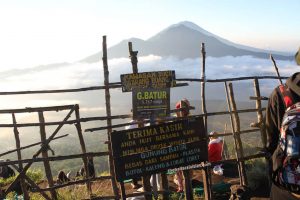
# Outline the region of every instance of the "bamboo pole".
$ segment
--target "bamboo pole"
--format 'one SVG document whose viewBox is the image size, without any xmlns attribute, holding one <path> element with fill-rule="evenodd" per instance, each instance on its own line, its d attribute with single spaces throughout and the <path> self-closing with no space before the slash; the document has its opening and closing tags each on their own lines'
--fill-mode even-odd
<svg viewBox="0 0 300 200">
<path fill-rule="evenodd" d="M 232 87 L 232 83 L 229 83 L 229 94 L 231 107 L 233 112 L 234 120 L 234 132 L 236 133 L 235 136 L 235 140 L 237 141 L 238 159 L 243 158 L 244 156 L 242 142 L 240 136 L 240 121 L 238 113 L 235 111 L 237 110 L 235 102 L 233 89 Z M 246 173 L 245 165 L 244 161 L 239 161 L 239 164 L 241 168 L 242 181 L 242 185 L 247 187 L 248 183 Z"/>
<path fill-rule="evenodd" d="M 38 145 L 39 145 L 43 142 L 38 142 L 36 143 L 35 143 L 25 146 L 11 150 L 0 154 L 0 158 L 1 157 L 8 154 L 18 151 L 22 150 Z M 53 138 L 53 140 L 59 139 L 65 137 L 69 135 L 67 134 L 57 137 Z"/>
<path fill-rule="evenodd" d="M 280 86 L 281 85 L 283 85 L 282 79 L 279 73 L 279 71 L 276 63 L 271 53 L 270 56 L 271 61 L 272 59 L 273 65 L 274 67 L 279 81 Z"/>
<path fill-rule="evenodd" d="M 152 195 L 151 191 L 150 178 L 152 176 L 148 175 L 144 175 L 143 177 L 142 175 L 142 182 L 145 193 L 144 197 L 145 199 L 146 200 L 152 200 Z"/>
<path fill-rule="evenodd" d="M 41 125 L 40 128 L 40 133 L 42 145 L 42 157 L 44 158 L 48 158 L 48 148 L 47 150 L 48 144 L 46 144 L 46 133 L 45 126 Z M 49 161 L 45 160 L 44 163 L 45 172 L 48 182 L 49 187 L 53 187 L 54 183 L 50 165 Z M 38 112 L 39 120 L 40 122 L 44 123 L 44 116 L 42 111 L 40 111 Z M 57 195 L 55 190 L 52 190 L 50 191 L 52 199 L 56 200 L 57 199 Z"/>
<path fill-rule="evenodd" d="M 60 93 L 64 93 L 81 92 L 97 90 L 102 90 L 106 88 L 105 86 L 91 86 L 93 87 L 81 88 L 70 89 L 52 90 L 45 90 L 27 91 L 23 91 L 5 92 L 0 92 L 0 95 L 13 95 L 30 94 L 43 94 Z M 109 86 L 109 88 L 121 88 L 121 87 L 120 83 L 116 84 L 111 83 Z"/>
<path fill-rule="evenodd" d="M 234 121 L 233 116 L 232 107 L 230 103 L 230 97 L 228 89 L 227 82 L 224 83 L 225 88 L 226 98 L 227 103 L 229 112 L 230 112 L 230 119 L 231 125 L 234 144 L 235 151 L 235 155 L 237 162 L 238 169 L 240 181 L 240 185 L 242 185 L 243 182 L 242 177 L 241 167 L 238 162 L 239 162 L 238 147 L 238 145 L 236 139 L 236 134 L 234 125 Z"/>
<path fill-rule="evenodd" d="M 72 109 L 74 105 L 62 105 L 64 106 L 60 106 L 44 107 L 30 107 L 19 109 L 8 109 L 0 110 L 0 113 L 3 114 L 22 113 L 26 112 L 30 112 L 47 111 L 53 111 L 57 112 L 63 110 L 67 110 Z"/>
<path fill-rule="evenodd" d="M 138 73 L 138 67 L 137 62 L 138 64 L 138 59 L 137 57 L 138 51 L 133 51 L 132 42 L 128 42 L 129 54 L 129 56 L 131 60 L 132 65 L 132 69 L 133 73 Z M 151 191 L 150 176 L 147 175 L 142 177 L 142 181 L 144 190 L 146 192 L 144 197 L 145 197 L 146 200 L 151 200 L 152 198 Z M 153 181 L 156 186 L 155 188 L 154 186 L 154 197 L 156 200 L 157 196 L 157 190 L 156 179 L 156 175 L 154 175 L 154 181 Z M 138 123 L 138 127 L 143 127 L 144 125 L 145 124 Z M 154 119 L 149 120 L 151 126 L 154 122 Z"/>
<path fill-rule="evenodd" d="M 20 147 L 20 143 L 19 132 L 16 126 L 14 128 L 14 133 L 16 145 L 17 153 L 18 160 L 21 161 L 22 159 Z M 20 182 L 21 188 L 24 195 L 24 199 L 27 200 L 29 200 L 29 196 L 28 191 L 27 191 L 25 182 L 23 177 L 21 177 Z M 15 115 L 16 114 L 12 113 L 13 124 L 15 125 L 17 124 Z M 22 162 L 19 162 L 19 167 L 22 171 L 23 168 L 23 166 Z"/>
<path fill-rule="evenodd" d="M 263 118 L 263 114 L 261 110 L 262 107 L 260 97 L 261 97 L 260 92 L 259 84 L 258 79 L 254 79 L 254 84 L 255 94 L 257 98 L 256 103 L 257 115 L 257 121 L 260 126 L 259 126 L 261 134 L 261 138 L 262 142 L 264 148 L 266 148 L 267 142 L 267 137 L 266 133 L 265 126 Z"/>
<path fill-rule="evenodd" d="M 4 195 L 7 195 L 17 183 L 20 179 L 21 177 L 25 175 L 27 170 L 28 170 L 35 160 L 39 155 L 42 152 L 43 148 L 40 148 L 33 156 L 33 158 L 23 169 L 16 177 L 15 179 L 6 190 L 4 193 Z M 45 145 L 48 145 L 53 139 L 58 132 L 62 127 L 64 125 L 59 125 L 49 138 L 45 141 Z M 74 107 L 73 107 L 64 119 L 63 121 L 67 121 L 70 117 L 74 110 Z"/>
<path fill-rule="evenodd" d="M 221 153 L 222 158 L 226 159 L 225 160 L 229 159 L 230 156 L 229 155 L 228 148 L 226 142 L 225 137 L 223 138 L 222 149 L 222 155 Z M 227 130 L 227 123 L 225 123 L 224 128 L 223 134 L 225 134 Z"/>
<path fill-rule="evenodd" d="M 102 61 L 103 59 L 104 76 L 104 80 L 105 92 L 106 112 L 106 116 L 110 117 L 111 115 L 110 99 L 109 82 L 109 73 L 107 59 L 107 51 L 106 36 L 103 36 L 102 50 L 103 54 Z M 111 134 L 112 130 L 110 127 L 108 130 L 107 128 L 108 139 L 109 159 L 109 168 L 111 176 L 113 177 L 111 181 L 112 181 L 112 189 L 115 196 L 119 195 L 118 194 L 118 189 L 115 177 L 114 166 L 114 164 L 112 155 Z M 111 126 L 113 124 L 112 123 L 111 119 L 107 119 L 107 126 Z"/>
<path fill-rule="evenodd" d="M 13 95 L 32 94 L 44 94 L 59 93 L 63 93 L 82 92 L 96 90 L 103 90 L 107 88 L 107 86 L 90 86 L 92 87 L 82 88 L 69 89 L 53 90 L 46 90 L 26 91 L 22 91 L 4 92 L 0 92 L 0 95 Z M 256 79 L 254 78 L 263 79 L 279 79 L 278 77 L 274 76 L 249 76 L 245 77 L 230 78 L 222 79 L 207 79 L 204 81 L 209 82 L 217 82 L 234 81 Z M 183 78 L 179 78 L 181 79 L 176 79 L 176 81 L 184 81 L 199 82 L 203 82 L 203 79 L 195 79 Z M 122 86 L 119 82 L 115 83 L 110 83 L 108 87 L 112 89 L 119 88 L 123 87 Z M 179 82 L 175 87 L 182 86 L 186 86 L 187 84 L 186 83 L 182 85 Z M 289 77 L 281 77 L 281 79 L 286 79 Z"/>
<path fill-rule="evenodd" d="M 138 51 L 133 51 L 132 48 L 132 42 L 128 42 L 129 52 L 130 55 L 129 56 L 131 60 L 132 65 L 133 73 L 138 73 L 138 67 L 137 65 L 138 61 L 137 57 Z"/>
<path fill-rule="evenodd" d="M 121 198 L 122 200 L 126 200 L 126 192 L 124 182 L 120 182 L 121 194 Z"/>
<path fill-rule="evenodd" d="M 167 192 L 166 191 L 170 190 L 168 189 L 169 187 L 167 175 L 166 173 L 168 172 L 165 172 L 161 174 L 161 178 L 162 178 L 161 182 L 163 191 L 164 192 L 162 198 L 164 200 L 169 200 L 169 196 Z"/>
<path fill-rule="evenodd" d="M 75 124 L 79 139 L 82 152 L 85 155 L 82 158 L 84 164 L 85 174 L 86 178 L 88 179 L 90 176 L 88 166 L 88 159 L 86 155 L 86 148 L 84 139 L 82 134 L 82 130 L 80 120 L 79 105 L 76 105 L 75 108 L 75 114 L 77 122 L 76 124 Z M 90 181 L 87 181 L 86 184 L 89 195 L 91 197 L 92 194 L 92 190 Z"/>
<path fill-rule="evenodd" d="M 91 153 L 81 154 L 77 154 L 61 156 L 57 156 L 45 158 L 37 158 L 25 159 L 21 160 L 22 163 L 39 162 L 43 162 L 47 160 L 48 161 L 58 161 L 72 159 L 81 158 L 85 156 L 93 157 L 100 156 L 108 156 L 109 154 L 109 152 L 89 152 Z M 0 162 L 0 166 L 4 166 L 14 164 L 18 164 L 19 162 L 19 160 L 16 160 L 12 161 L 8 160 L 6 161 Z"/>
<path fill-rule="evenodd" d="M 280 79 L 279 77 L 275 76 L 247 76 L 243 77 L 230 78 L 218 79 L 206 79 L 204 80 L 203 78 L 199 79 L 182 78 L 175 79 L 177 80 L 175 81 L 182 81 L 199 82 L 203 82 L 203 81 L 212 83 L 225 82 L 229 82 L 247 80 L 252 80 L 256 78 L 259 79 Z M 281 79 L 286 79 L 289 77 L 281 77 Z"/>
<path fill-rule="evenodd" d="M 206 107 L 205 88 L 205 78 L 206 80 L 205 73 L 205 62 L 206 58 L 205 45 L 206 44 L 202 43 L 201 51 L 202 55 L 202 78 L 203 82 L 201 84 L 201 88 L 202 106 L 202 112 L 204 115 L 204 126 L 205 134 L 207 137 L 207 117 L 206 113 L 207 113 Z M 204 189 L 205 195 L 205 200 L 209 200 L 212 198 L 212 194 L 210 186 L 211 180 L 210 173 L 208 168 L 204 168 L 206 169 L 202 170 L 203 178 Z M 206 146 L 208 145 L 206 141 Z"/>
</svg>

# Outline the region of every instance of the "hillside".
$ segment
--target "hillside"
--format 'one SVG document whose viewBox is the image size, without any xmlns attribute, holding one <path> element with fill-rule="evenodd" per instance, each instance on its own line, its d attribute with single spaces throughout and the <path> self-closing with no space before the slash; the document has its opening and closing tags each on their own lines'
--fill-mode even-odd
<svg viewBox="0 0 300 200">
<path fill-rule="evenodd" d="M 133 43 L 134 49 L 139 51 L 138 56 L 157 55 L 164 57 L 176 57 L 180 59 L 192 58 L 196 58 L 200 57 L 201 43 L 205 43 L 206 51 L 207 52 L 206 56 L 215 57 L 233 56 L 233 57 L 246 55 L 258 58 L 269 58 L 269 54 L 272 53 L 275 59 L 284 60 L 292 60 L 294 56 L 284 52 L 265 51 L 267 50 L 254 48 L 236 44 L 213 34 L 205 30 L 191 22 L 180 22 L 180 23 L 172 25 L 146 40 L 142 40 L 138 38 L 132 38 L 124 40 L 108 49 L 108 54 L 109 58 L 113 58 L 128 57 L 128 43 L 129 41 Z M 102 55 L 101 51 L 83 59 L 79 62 L 84 62 L 91 63 L 100 61 Z"/>
</svg>

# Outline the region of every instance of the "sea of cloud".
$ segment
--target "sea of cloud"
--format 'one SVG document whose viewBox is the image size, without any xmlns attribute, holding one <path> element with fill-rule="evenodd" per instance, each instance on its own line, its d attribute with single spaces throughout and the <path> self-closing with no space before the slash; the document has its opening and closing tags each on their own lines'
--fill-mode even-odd
<svg viewBox="0 0 300 200">
<path fill-rule="evenodd" d="M 0 92 L 13 91 L 44 90 L 79 88 L 104 85 L 103 74 L 103 66 L 101 61 L 96 63 L 78 63 L 54 65 L 33 67 L 33 68 L 6 71 L 1 71 L 0 88 Z M 272 61 L 268 59 L 261 59 L 248 56 L 234 57 L 228 56 L 219 58 L 207 57 L 205 63 L 206 79 L 218 79 L 249 76 L 276 76 L 276 74 Z M 181 60 L 174 57 L 169 57 L 165 58 L 153 55 L 143 57 L 139 57 L 139 72 L 170 70 L 175 70 L 176 74 L 176 78 L 201 78 L 202 74 L 202 59 L 187 59 Z M 82 103 L 84 100 L 84 95 L 80 98 L 72 93 L 73 95 L 54 94 L 46 95 L 26 95 L 2 96 L 0 103 L 0 108 L 7 108 L 35 106 L 47 106 L 66 104 Z M 109 59 L 108 62 L 110 82 L 120 82 L 120 75 L 132 72 L 131 64 L 128 58 Z M 294 61 L 286 61 L 278 60 L 277 63 L 281 76 L 289 76 L 299 70 Z M 278 82 L 264 81 L 264 84 L 260 86 L 263 91 L 268 91 L 274 87 Z M 209 96 L 212 92 L 206 91 Z M 59 98 L 59 96 L 65 96 L 65 98 Z M 12 101 L 6 101 L 11 97 Z M 91 109 L 88 105 L 85 109 Z M 124 94 L 128 98 L 129 94 Z"/>
<path fill-rule="evenodd" d="M 102 62 L 92 63 L 83 63 L 77 62 L 57 65 L 41 66 L 23 69 L 4 71 L 0 72 L 0 92 L 15 91 L 69 89 L 103 85 L 103 66 Z M 103 91 L 90 91 L 85 92 L 61 94 L 7 95 L 1 96 L 0 101 L 0 109 L 65 105 L 79 103 L 82 117 L 95 116 L 105 116 L 105 99 Z M 228 56 L 219 58 L 207 57 L 205 63 L 206 79 L 215 79 L 250 76 L 276 76 L 272 61 L 268 59 L 260 59 L 249 56 L 235 57 Z M 176 78 L 201 78 L 202 66 L 202 58 L 181 60 L 174 57 L 169 57 L 165 58 L 153 55 L 144 57 L 139 57 L 138 64 L 140 72 L 170 70 L 175 70 L 176 74 Z M 111 90 L 111 96 L 112 114 L 126 114 L 130 113 L 132 103 L 130 93 L 122 93 L 120 89 Z M 109 74 L 110 82 L 120 82 L 120 74 L 132 73 L 130 58 L 108 59 Z M 171 90 L 171 104 L 184 97 L 194 100 L 201 100 L 200 83 L 193 83 L 189 82 L 190 87 L 175 88 Z M 253 95 L 253 80 L 248 81 L 234 82 L 234 87 L 237 101 L 244 101 Z M 206 88 L 207 99 L 219 99 L 224 100 L 224 85 L 220 84 L 208 83 Z M 296 65 L 294 61 L 286 61 L 278 60 L 277 63 L 281 76 L 289 76 L 300 69 Z M 268 96 L 273 88 L 278 85 L 278 81 L 269 81 L 261 81 L 261 92 L 264 96 Z M 17 118 L 18 121 L 32 121 L 37 122 L 37 117 L 29 117 L 25 115 Z M 2 123 L 11 123 L 11 116 L 0 115 L 0 119 Z M 5 132 L 12 132 L 8 128 L 0 134 L 0 139 L 5 136 Z M 46 119 L 50 120 L 55 119 L 55 116 L 49 115 Z"/>
</svg>

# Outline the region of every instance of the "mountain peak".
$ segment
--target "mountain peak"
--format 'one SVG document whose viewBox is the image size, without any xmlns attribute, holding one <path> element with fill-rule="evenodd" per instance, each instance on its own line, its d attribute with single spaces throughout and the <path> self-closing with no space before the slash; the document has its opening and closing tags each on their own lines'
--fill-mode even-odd
<svg viewBox="0 0 300 200">
<path fill-rule="evenodd" d="M 199 32 L 208 36 L 214 36 L 215 38 L 215 35 L 207 31 L 196 24 L 192 22 L 188 21 L 184 21 L 171 25 L 163 30 L 156 35 L 162 34 L 168 31 L 174 29 L 172 28 L 177 28 L 181 26 L 183 26 L 194 31 L 195 31 Z"/>
<path fill-rule="evenodd" d="M 169 28 L 178 26 L 182 25 L 190 29 L 192 29 L 196 31 L 200 32 L 209 36 L 215 36 L 215 35 L 207 31 L 196 24 L 192 22 L 188 21 L 183 21 L 181 22 L 180 22 L 176 24 L 169 26 L 171 27 Z"/>
<path fill-rule="evenodd" d="M 180 59 L 191 58 L 195 58 L 199 57 L 200 47 L 201 42 L 206 44 L 207 56 L 215 57 L 232 56 L 251 56 L 259 58 L 268 58 L 270 53 L 272 53 L 276 59 L 292 59 L 292 56 L 283 52 L 278 52 L 268 51 L 234 43 L 207 31 L 194 23 L 189 21 L 183 21 L 178 23 L 177 23 L 170 26 L 145 41 L 137 38 L 133 38 L 121 41 L 120 43 L 108 49 L 110 58 L 128 57 L 128 47 L 127 42 L 132 41 L 135 49 L 139 50 L 139 56 L 158 55 L 163 57 L 174 56 Z M 97 53 L 82 60 L 84 62 L 98 62 L 101 56 Z"/>
</svg>

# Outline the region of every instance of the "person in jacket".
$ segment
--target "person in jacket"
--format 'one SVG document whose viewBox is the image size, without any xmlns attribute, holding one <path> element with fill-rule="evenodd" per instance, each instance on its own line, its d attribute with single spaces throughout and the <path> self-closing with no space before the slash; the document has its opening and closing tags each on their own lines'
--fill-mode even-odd
<svg viewBox="0 0 300 200">
<path fill-rule="evenodd" d="M 186 99 L 182 99 L 182 100 L 177 102 L 175 106 L 176 109 L 181 109 L 180 111 L 176 112 L 176 116 L 179 117 L 187 117 L 190 113 L 190 102 Z M 177 170 L 173 180 L 174 182 L 177 186 L 177 192 L 183 192 L 184 186 L 184 179 L 183 172 L 181 170 Z"/>
<path fill-rule="evenodd" d="M 285 110 L 285 104 L 277 87 L 276 87 L 271 94 L 269 98 L 268 103 L 266 110 L 266 121 L 265 121 L 267 136 L 267 152 L 272 156 L 278 144 L 280 135 L 280 130 L 283 117 Z M 288 191 L 279 187 L 272 183 L 270 195 L 270 200 L 275 200 L 290 199 L 288 200 L 300 199 L 300 195 L 295 194 Z M 298 72 L 287 79 L 286 84 L 291 92 L 294 102 L 300 102 L 300 73 Z M 300 62 L 297 61 L 299 59 L 299 50 L 295 57 L 296 61 L 300 66 Z M 272 163 L 270 161 L 270 166 Z M 272 169 L 272 166 L 269 167 Z"/>
<path fill-rule="evenodd" d="M 217 132 L 213 131 L 208 134 L 211 136 L 210 139 L 208 146 L 208 158 L 209 162 L 214 162 L 222 160 L 222 156 L 223 140 L 222 138 L 217 136 L 218 134 Z"/>
</svg>

